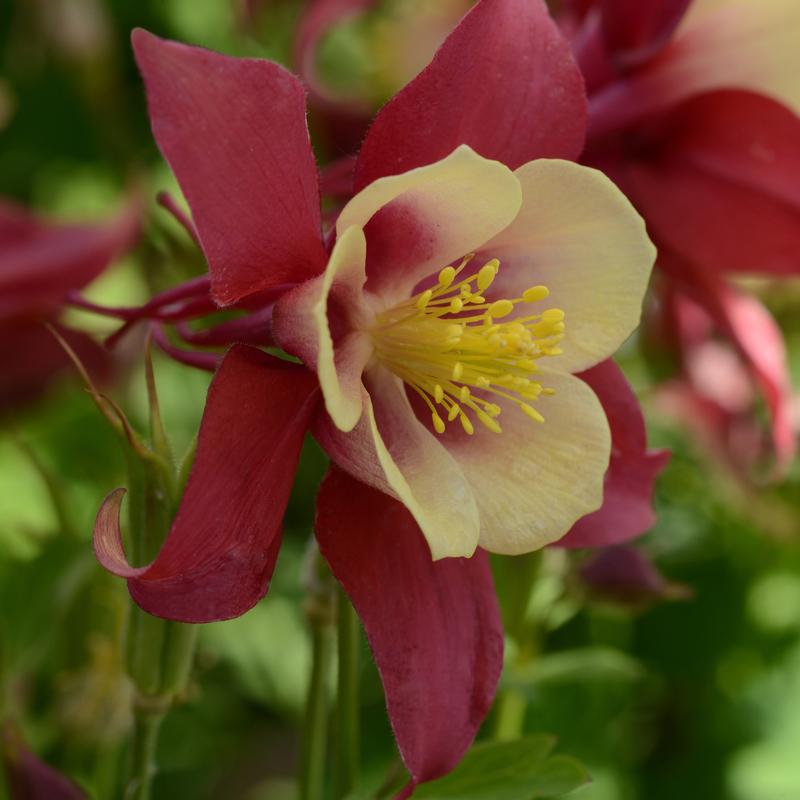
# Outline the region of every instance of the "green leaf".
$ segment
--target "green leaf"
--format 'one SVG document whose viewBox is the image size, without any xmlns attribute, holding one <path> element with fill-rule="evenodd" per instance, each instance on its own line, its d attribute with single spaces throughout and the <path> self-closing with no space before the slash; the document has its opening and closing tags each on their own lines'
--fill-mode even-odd
<svg viewBox="0 0 800 800">
<path fill-rule="evenodd" d="M 550 756 L 556 740 L 549 735 L 536 735 L 509 742 L 490 742 L 475 745 L 456 769 L 443 778 L 420 786 L 414 793 L 414 798 L 428 798 L 432 800 L 538 800 L 563 796 L 589 781 L 588 773 L 578 761 L 568 756 Z"/>
</svg>

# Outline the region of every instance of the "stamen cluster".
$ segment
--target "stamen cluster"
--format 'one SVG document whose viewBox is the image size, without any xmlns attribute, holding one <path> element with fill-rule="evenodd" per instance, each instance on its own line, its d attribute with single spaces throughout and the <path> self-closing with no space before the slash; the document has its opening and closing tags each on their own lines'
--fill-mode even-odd
<svg viewBox="0 0 800 800">
<path fill-rule="evenodd" d="M 519 304 L 535 304 L 547 298 L 550 293 L 545 286 L 531 286 L 519 297 L 488 302 L 484 295 L 498 274 L 500 262 L 493 258 L 467 277 L 460 277 L 473 255 L 464 258 L 458 267 L 448 266 L 440 271 L 437 284 L 377 316 L 370 331 L 377 357 L 385 367 L 399 377 L 421 397 L 431 411 L 433 427 L 439 435 L 446 430 L 446 423 L 458 418 L 466 434 L 474 433 L 473 417 L 492 431 L 499 433 L 501 408 L 493 399 L 501 398 L 513 402 L 532 420 L 543 423 L 544 418 L 529 402 L 555 392 L 531 377 L 539 371 L 536 362 L 541 357 L 561 354 L 558 346 L 564 335 L 564 311 L 552 307 L 538 313 L 517 316 L 507 322 L 496 322 L 512 314 Z"/>
</svg>

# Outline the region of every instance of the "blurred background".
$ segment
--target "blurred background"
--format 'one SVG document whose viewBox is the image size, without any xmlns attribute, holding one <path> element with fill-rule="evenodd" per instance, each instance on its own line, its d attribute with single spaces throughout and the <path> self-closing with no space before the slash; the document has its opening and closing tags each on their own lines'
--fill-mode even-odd
<svg viewBox="0 0 800 800">
<path fill-rule="evenodd" d="M 524 670 L 507 670 L 504 680 L 529 698 L 525 730 L 555 734 L 561 750 L 586 763 L 594 782 L 573 794 L 581 800 L 791 800 L 800 796 L 800 499 L 797 468 L 778 486 L 747 480 L 666 412 L 659 388 L 675 367 L 645 335 L 627 345 L 619 360 L 646 407 L 651 446 L 672 448 L 673 457 L 657 486 L 658 523 L 639 544 L 664 577 L 623 598 L 602 596 L 579 577 L 583 555 L 551 550 L 538 557 L 539 580 L 533 598 L 537 658 Z M 178 191 L 151 138 L 142 86 L 131 55 L 128 36 L 134 26 L 234 55 L 273 58 L 293 67 L 292 38 L 302 11 L 302 0 L 139 0 L 4 0 L 0 5 L 0 196 L 61 221 L 109 219 L 135 185 L 148 201 L 143 235 L 137 247 L 92 284 L 85 296 L 110 305 L 133 305 L 204 270 L 203 259 L 183 230 L 153 200 L 157 190 Z M 50 764 L 74 777 L 99 798 L 110 797 L 130 726 L 130 693 L 119 650 L 127 606 L 126 587 L 97 566 L 90 545 L 92 521 L 102 497 L 125 482 L 124 452 L 77 381 L 66 371 L 23 402 L 0 404 L 0 715 L 17 721 L 29 746 Z M 301 565 L 312 523 L 314 491 L 326 465 L 315 444 L 307 443 L 286 521 L 286 539 L 269 596 L 240 620 L 203 626 L 192 683 L 182 704 L 168 717 L 161 743 L 155 798 L 292 798 L 298 735 L 310 662 L 310 641 L 302 609 Z M 374 108 L 424 65 L 443 35 L 470 3 L 394 0 L 368 16 L 333 30 L 320 45 L 317 62 L 326 91 L 361 108 Z M 209 375 L 156 355 L 156 374 L 166 425 L 176 452 L 185 450 L 198 426 Z M 380 684 L 363 642 L 364 770 L 378 780 L 396 760 Z M 145 429 L 147 409 L 140 339 L 135 332 L 117 351 L 111 394 L 137 426 Z M 748 285 L 767 302 L 786 334 L 795 382 L 800 376 L 800 288 L 784 281 L 779 292 L 767 282 Z M 321 164 L 342 152 L 336 129 L 311 113 Z M 102 336 L 115 329 L 110 321 L 70 309 L 63 321 Z M 22 359 L 11 328 L 3 328 L 2 357 Z M 498 558 L 499 592 L 505 566 Z"/>
</svg>

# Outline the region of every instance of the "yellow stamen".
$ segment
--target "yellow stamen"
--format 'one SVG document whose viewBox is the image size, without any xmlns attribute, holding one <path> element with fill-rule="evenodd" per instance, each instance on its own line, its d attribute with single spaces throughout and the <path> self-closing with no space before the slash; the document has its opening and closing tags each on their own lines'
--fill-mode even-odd
<svg viewBox="0 0 800 800">
<path fill-rule="evenodd" d="M 530 419 L 543 423 L 544 417 L 529 403 L 554 392 L 534 379 L 539 358 L 557 355 L 564 335 L 564 311 L 551 307 L 535 314 L 525 313 L 504 322 L 495 321 L 510 317 L 520 303 L 533 304 L 546 298 L 550 294 L 545 286 L 531 286 L 518 298 L 487 301 L 483 294 L 494 282 L 500 267 L 498 259 L 491 259 L 476 272 L 461 278 L 461 273 L 473 256 L 467 256 L 457 267 L 447 266 L 439 272 L 437 284 L 377 316 L 370 330 L 377 358 L 421 397 L 430 410 L 433 429 L 440 434 L 458 418 L 464 431 L 471 436 L 475 432 L 471 416 L 492 432 L 501 433 L 501 406 L 488 398 L 499 398 L 514 403 Z M 445 409 L 441 415 L 435 406 Z"/>
<path fill-rule="evenodd" d="M 448 288 L 452 283 L 456 274 L 456 270 L 451 265 L 441 270 L 438 277 L 438 283 L 441 288 Z"/>
<path fill-rule="evenodd" d="M 524 291 L 522 296 L 524 303 L 535 303 L 547 298 L 549 295 L 549 290 L 544 286 L 538 285 L 540 286 L 533 286 Z"/>
</svg>

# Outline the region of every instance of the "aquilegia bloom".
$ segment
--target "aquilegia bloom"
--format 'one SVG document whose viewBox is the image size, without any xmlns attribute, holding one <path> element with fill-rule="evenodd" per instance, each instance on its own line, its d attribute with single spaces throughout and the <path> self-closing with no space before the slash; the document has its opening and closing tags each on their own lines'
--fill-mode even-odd
<svg viewBox="0 0 800 800">
<path fill-rule="evenodd" d="M 111 494 L 98 515 L 95 550 L 106 568 L 129 579 L 131 595 L 149 612 L 179 620 L 201 622 L 243 614 L 266 592 L 280 542 L 280 526 L 304 434 L 310 427 L 335 462 L 318 496 L 316 534 L 322 551 L 363 620 L 381 674 L 397 742 L 415 783 L 446 773 L 467 749 L 491 702 L 502 663 L 502 632 L 485 549 L 519 553 L 563 537 L 578 518 L 600 507 L 611 444 L 608 421 L 596 394 L 573 373 L 587 368 L 612 397 L 620 377 L 604 362 L 636 326 L 654 254 L 640 218 L 607 177 L 560 158 L 575 158 L 584 141 L 585 103 L 580 74 L 542 2 L 483 0 L 460 24 L 425 71 L 380 112 L 364 142 L 356 166 L 356 194 L 338 216 L 333 232 L 322 238 L 317 172 L 306 128 L 304 93 L 299 81 L 273 62 L 230 58 L 135 31 L 134 48 L 145 80 L 154 135 L 183 187 L 209 266 L 213 296 L 223 306 L 264 303 L 273 313 L 254 316 L 287 352 L 301 356 L 303 367 L 238 344 L 227 353 L 210 388 L 194 468 L 168 540 L 152 565 L 132 568 L 124 559 L 117 519 L 121 493 Z M 625 444 L 644 446 L 638 427 Z"/>
</svg>

